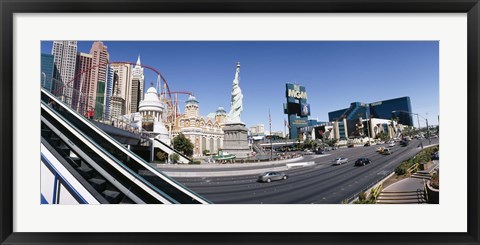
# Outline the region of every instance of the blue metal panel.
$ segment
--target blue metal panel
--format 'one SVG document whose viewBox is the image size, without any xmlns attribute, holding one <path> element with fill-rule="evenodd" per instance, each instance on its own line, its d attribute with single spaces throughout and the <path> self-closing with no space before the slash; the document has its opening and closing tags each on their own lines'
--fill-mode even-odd
<svg viewBox="0 0 480 245">
<path fill-rule="evenodd" d="M 68 181 L 64 176 L 62 176 L 49 160 L 46 158 L 44 154 L 41 154 L 41 160 L 49 170 L 53 173 L 55 177 L 53 191 L 53 197 L 52 204 L 56 204 L 57 202 L 57 188 L 59 183 L 62 183 L 70 194 L 81 204 L 88 204 L 88 203 Z"/>
<path fill-rule="evenodd" d="M 329 120 L 333 122 L 335 118 L 339 120 L 344 116 L 349 120 L 354 120 L 358 119 L 360 114 L 364 119 L 371 117 L 374 118 L 385 119 L 389 120 L 393 118 L 398 117 L 399 119 L 399 123 L 405 125 L 413 126 L 412 112 L 411 107 L 411 102 L 409 96 L 382 101 L 374 102 L 369 104 L 367 103 L 355 102 L 351 103 L 350 107 L 346 109 L 336 110 L 338 111 L 329 112 Z M 405 111 L 403 112 L 391 113 L 393 111 Z"/>
</svg>

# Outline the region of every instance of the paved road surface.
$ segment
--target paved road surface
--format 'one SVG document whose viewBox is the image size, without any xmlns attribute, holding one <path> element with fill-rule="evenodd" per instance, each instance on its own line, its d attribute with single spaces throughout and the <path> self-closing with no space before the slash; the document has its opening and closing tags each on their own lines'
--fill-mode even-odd
<svg viewBox="0 0 480 245">
<path fill-rule="evenodd" d="M 268 183 L 260 183 L 256 182 L 258 175 L 251 175 L 220 177 L 174 178 L 181 183 L 214 203 L 223 204 L 305 204 L 314 203 L 337 204 L 367 188 L 389 174 L 403 161 L 413 156 L 421 150 L 418 146 L 420 140 L 412 140 L 410 144 L 406 147 L 397 146 L 393 147 L 394 153 L 390 155 L 381 155 L 376 152 L 378 146 L 347 148 L 327 152 L 328 156 L 320 157 L 316 155 L 305 156 L 302 161 L 315 161 L 315 166 L 298 168 L 285 171 L 290 179 Z M 354 161 L 360 157 L 369 157 L 374 162 L 360 167 L 354 167 Z M 338 166 L 332 166 L 332 160 L 338 157 L 349 157 L 349 163 Z M 437 144 L 439 139 L 434 139 L 431 144 Z M 428 140 L 423 140 L 424 145 L 428 145 Z"/>
</svg>

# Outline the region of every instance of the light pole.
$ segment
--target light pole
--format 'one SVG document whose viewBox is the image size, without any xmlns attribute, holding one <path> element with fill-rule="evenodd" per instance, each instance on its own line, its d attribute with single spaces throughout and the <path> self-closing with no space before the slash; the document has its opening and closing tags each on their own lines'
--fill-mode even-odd
<svg viewBox="0 0 480 245">
<path fill-rule="evenodd" d="M 371 135 L 373 135 L 373 132 L 370 132 L 371 126 L 371 115 L 369 110 L 367 109 L 365 112 L 366 119 L 367 125 L 366 123 L 367 127 L 368 143 L 369 146 L 371 143 Z"/>
<path fill-rule="evenodd" d="M 419 117 L 423 118 L 426 122 L 427 132 L 427 137 L 429 141 L 429 144 L 431 144 L 431 140 L 429 130 L 428 119 L 422 116 L 417 113 L 413 113 L 406 111 L 398 110 L 400 111 L 392 111 L 392 114 L 396 112 L 406 113 L 409 114 L 416 115 L 417 117 L 419 128 L 420 129 Z"/>
<path fill-rule="evenodd" d="M 45 88 L 46 82 L 46 76 L 45 72 L 41 72 L 41 74 L 43 77 L 43 81 L 42 82 L 43 86 L 41 87 Z"/>
</svg>

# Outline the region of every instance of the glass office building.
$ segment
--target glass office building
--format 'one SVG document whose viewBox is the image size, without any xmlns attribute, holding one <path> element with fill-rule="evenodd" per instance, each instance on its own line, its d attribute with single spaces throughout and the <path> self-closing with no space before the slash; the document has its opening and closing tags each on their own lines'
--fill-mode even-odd
<svg viewBox="0 0 480 245">
<path fill-rule="evenodd" d="M 40 79 L 42 87 L 50 91 L 52 90 L 52 79 L 54 75 L 54 56 L 50 54 L 46 54 L 42 53 L 41 56 L 41 75 Z"/>
<path fill-rule="evenodd" d="M 407 96 L 388 100 L 369 103 L 354 102 L 347 108 L 331 112 L 328 113 L 329 117 L 329 121 L 335 121 L 337 120 L 341 121 L 345 117 L 347 121 L 360 119 L 358 118 L 361 117 L 365 119 L 370 118 L 388 119 L 393 119 L 397 118 L 399 119 L 398 123 L 409 126 L 413 126 L 412 112 L 410 98 Z"/>
</svg>

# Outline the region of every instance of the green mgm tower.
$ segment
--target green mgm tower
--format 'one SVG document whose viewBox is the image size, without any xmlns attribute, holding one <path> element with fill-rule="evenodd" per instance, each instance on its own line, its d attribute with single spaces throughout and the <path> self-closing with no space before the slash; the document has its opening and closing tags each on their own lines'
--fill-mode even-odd
<svg viewBox="0 0 480 245">
<path fill-rule="evenodd" d="M 287 103 L 284 103 L 284 114 L 287 114 L 288 118 L 289 132 L 289 139 L 297 139 L 299 130 L 299 128 L 303 127 L 308 126 L 308 117 L 310 114 L 310 106 L 307 102 L 307 93 L 305 87 L 300 85 L 287 83 L 286 86 L 286 95 Z"/>
</svg>

